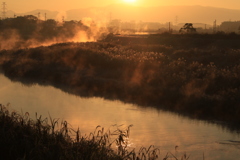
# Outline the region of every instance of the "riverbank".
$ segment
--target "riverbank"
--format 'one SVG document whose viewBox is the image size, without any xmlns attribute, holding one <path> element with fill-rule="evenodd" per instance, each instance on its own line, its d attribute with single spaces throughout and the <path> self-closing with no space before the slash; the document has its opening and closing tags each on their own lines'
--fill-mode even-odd
<svg viewBox="0 0 240 160">
<path fill-rule="evenodd" d="M 34 119 L 31 117 L 28 112 L 20 114 L 14 111 L 14 112 L 9 111 L 5 106 L 0 104 L 0 134 L 1 138 L 0 140 L 1 144 L 0 149 L 1 157 L 7 159 L 60 159 L 87 160 L 85 159 L 94 160 L 115 160 L 130 159 L 134 160 L 139 158 L 142 159 L 144 157 L 150 159 L 156 159 L 160 153 L 158 149 L 151 146 L 147 149 L 143 147 L 139 152 L 132 150 L 129 151 L 127 139 L 129 138 L 129 133 L 131 125 L 123 130 L 118 129 L 113 131 L 105 130 L 99 126 L 91 133 L 88 135 L 81 135 L 81 131 L 78 129 L 76 130 L 70 127 L 71 125 L 66 121 L 62 121 L 50 117 L 46 118 L 36 114 Z"/>
<path fill-rule="evenodd" d="M 213 121 L 220 121 L 238 125 L 240 121 L 240 102 L 239 98 L 240 92 L 240 75 L 239 71 L 240 65 L 239 59 L 240 51 L 237 44 L 240 40 L 238 35 L 225 35 L 218 37 L 211 37 L 211 35 L 164 35 L 160 36 L 155 35 L 147 37 L 108 37 L 106 41 L 87 43 L 67 43 L 57 44 L 47 47 L 40 47 L 28 49 L 12 50 L 4 50 L 0 52 L 0 64 L 5 75 L 13 80 L 21 81 L 27 85 L 37 83 L 44 85 L 52 85 L 72 94 L 83 96 L 94 96 L 103 97 L 107 99 L 118 99 L 125 102 L 134 103 L 143 106 L 151 106 L 183 114 L 193 118 L 205 119 Z"/>
</svg>

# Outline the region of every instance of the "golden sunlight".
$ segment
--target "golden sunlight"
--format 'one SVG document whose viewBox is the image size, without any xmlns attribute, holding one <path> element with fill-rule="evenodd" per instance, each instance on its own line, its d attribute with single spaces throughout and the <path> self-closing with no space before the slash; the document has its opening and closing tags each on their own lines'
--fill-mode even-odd
<svg viewBox="0 0 240 160">
<path fill-rule="evenodd" d="M 136 2 L 136 0 L 123 0 L 128 3 L 132 3 Z"/>
</svg>

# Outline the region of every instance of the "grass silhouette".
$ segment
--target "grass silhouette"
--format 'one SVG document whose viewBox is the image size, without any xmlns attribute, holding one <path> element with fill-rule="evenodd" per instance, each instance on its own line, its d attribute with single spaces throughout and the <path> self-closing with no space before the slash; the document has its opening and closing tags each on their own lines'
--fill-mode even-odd
<svg viewBox="0 0 240 160">
<path fill-rule="evenodd" d="M 36 159 L 40 160 L 45 159 L 51 159 L 96 160 L 117 160 L 130 159 L 134 160 L 141 159 L 157 159 L 160 153 L 159 149 L 155 148 L 151 146 L 147 149 L 143 147 L 137 152 L 134 150 L 128 151 L 128 142 L 130 126 L 123 130 L 118 128 L 113 131 L 107 130 L 106 132 L 103 127 L 97 126 L 95 130 L 87 136 L 87 135 L 82 136 L 79 129 L 75 130 L 68 125 L 67 121 L 63 121 L 60 123 L 59 119 L 43 118 L 37 115 L 35 119 L 30 118 L 28 111 L 23 116 L 15 112 L 11 112 L 4 106 L 0 104 L 0 127 L 1 157 L 5 157 L 7 159 Z M 114 149 L 116 145 L 117 149 Z"/>
</svg>

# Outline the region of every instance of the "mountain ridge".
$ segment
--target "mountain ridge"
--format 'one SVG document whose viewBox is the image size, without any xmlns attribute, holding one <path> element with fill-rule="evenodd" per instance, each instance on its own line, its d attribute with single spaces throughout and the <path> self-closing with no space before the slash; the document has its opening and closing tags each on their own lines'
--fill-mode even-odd
<svg viewBox="0 0 240 160">
<path fill-rule="evenodd" d="M 12 12 L 7 14 L 11 15 L 12 17 L 15 13 L 17 16 L 30 14 L 36 16 L 41 12 L 41 19 L 45 19 L 45 12 L 47 19 L 55 19 L 59 20 L 59 17 L 65 17 L 65 20 L 81 20 L 84 18 L 91 18 L 97 21 L 108 21 L 111 19 L 120 19 L 123 21 L 132 21 L 157 22 L 164 23 L 168 22 L 177 23 L 201 23 L 212 24 L 216 20 L 218 24 L 224 21 L 240 21 L 240 10 L 234 9 L 220 8 L 208 6 L 202 6 L 198 5 L 190 6 L 185 5 L 179 6 L 165 6 L 143 7 L 138 7 L 130 5 L 122 4 L 113 4 L 103 7 L 96 7 L 73 9 L 63 12 L 46 10 L 42 9 L 35 10 L 23 13 L 16 13 Z"/>
</svg>

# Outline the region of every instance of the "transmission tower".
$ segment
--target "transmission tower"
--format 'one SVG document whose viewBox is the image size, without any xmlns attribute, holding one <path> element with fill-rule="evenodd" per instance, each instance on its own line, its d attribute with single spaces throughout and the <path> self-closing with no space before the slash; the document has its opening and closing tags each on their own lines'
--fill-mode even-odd
<svg viewBox="0 0 240 160">
<path fill-rule="evenodd" d="M 175 19 L 175 23 L 177 26 L 178 22 L 178 16 L 176 16 Z"/>
<path fill-rule="evenodd" d="M 3 2 L 2 5 L 2 19 L 5 19 L 6 17 L 6 2 Z"/>
<path fill-rule="evenodd" d="M 216 33 L 217 31 L 217 26 L 216 22 L 217 24 L 216 19 L 213 23 L 213 33 Z"/>
<path fill-rule="evenodd" d="M 168 23 L 169 33 L 171 32 L 171 22 Z"/>
</svg>

